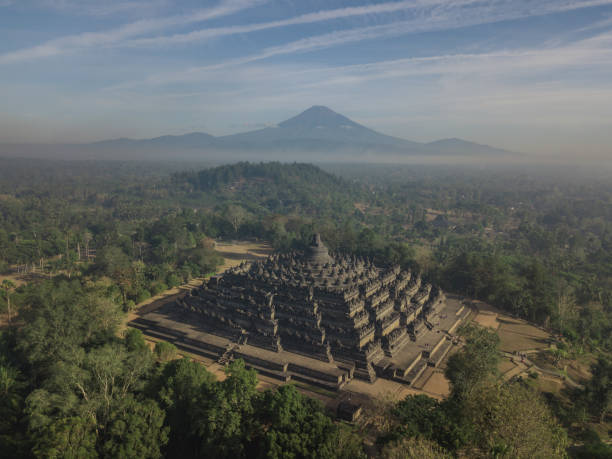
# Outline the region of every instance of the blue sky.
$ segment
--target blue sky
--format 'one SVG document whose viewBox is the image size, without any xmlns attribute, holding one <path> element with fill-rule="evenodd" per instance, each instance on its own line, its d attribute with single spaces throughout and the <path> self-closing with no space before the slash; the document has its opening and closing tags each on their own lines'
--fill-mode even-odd
<svg viewBox="0 0 612 459">
<path fill-rule="evenodd" d="M 137 138 L 200 131 L 218 135 L 254 129 L 282 121 L 313 105 L 325 105 L 380 132 L 420 141 L 457 137 L 535 154 L 610 159 L 612 147 L 612 0 L 395 0 L 391 1 L 225 0 L 198 1 L 142 0 L 0 0 L 0 142 L 79 142 L 126 136 Z"/>
</svg>

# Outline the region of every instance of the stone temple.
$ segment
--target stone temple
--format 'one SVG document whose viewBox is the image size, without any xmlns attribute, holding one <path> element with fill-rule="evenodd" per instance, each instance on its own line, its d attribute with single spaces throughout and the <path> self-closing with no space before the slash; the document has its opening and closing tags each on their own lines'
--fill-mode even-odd
<svg viewBox="0 0 612 459">
<path fill-rule="evenodd" d="M 374 266 L 371 261 L 358 257 L 331 253 L 316 234 L 307 251 L 273 255 L 262 261 L 244 263 L 212 278 L 173 305 L 147 314 L 131 323 L 149 335 L 174 342 L 178 347 L 225 362 L 240 357 L 250 366 L 265 374 L 286 381 L 294 379 L 338 389 L 353 378 L 374 382 L 379 376 L 409 384 L 413 383 L 428 366 L 438 366 L 453 345 L 453 333 L 468 312 L 458 301 L 448 302 L 442 290 L 423 282 L 419 276 L 395 266 Z"/>
</svg>

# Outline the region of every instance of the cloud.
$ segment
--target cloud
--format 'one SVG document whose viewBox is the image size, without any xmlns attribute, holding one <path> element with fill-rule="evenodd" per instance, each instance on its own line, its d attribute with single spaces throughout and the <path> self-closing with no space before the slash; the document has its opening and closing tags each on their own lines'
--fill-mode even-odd
<svg viewBox="0 0 612 459">
<path fill-rule="evenodd" d="M 186 33 L 144 38 L 127 41 L 123 45 L 135 47 L 142 46 L 165 46 L 190 43 L 231 35 L 249 33 L 281 27 L 347 18 L 354 16 L 361 16 L 390 13 L 408 10 L 417 10 L 421 13 L 415 21 L 434 21 L 454 10 L 461 10 L 468 13 L 472 18 L 472 23 L 468 22 L 465 25 L 516 19 L 527 17 L 568 11 L 584 8 L 612 4 L 612 0 L 588 0 L 584 1 L 564 0 L 542 0 L 536 3 L 524 0 L 485 2 L 481 0 L 412 0 L 390 2 L 361 6 L 319 11 L 281 20 L 252 24 L 215 28 L 209 28 L 197 30 Z M 421 30 L 429 30 L 426 24 L 422 25 Z M 450 27 L 460 27 L 464 25 L 456 25 Z"/>
<path fill-rule="evenodd" d="M 6 53 L 0 56 L 0 65 L 40 58 L 49 57 L 99 46 L 106 46 L 119 43 L 124 40 L 168 28 L 200 22 L 232 14 L 263 3 L 267 0 L 223 0 L 216 6 L 210 8 L 197 10 L 187 15 L 179 15 L 162 18 L 146 19 L 127 24 L 104 32 L 91 32 L 57 38 L 36 46 Z"/>
<path fill-rule="evenodd" d="M 79 34 L 55 39 L 34 47 L 18 50 L 0 55 L 0 65 L 16 62 L 54 56 L 84 49 L 103 46 L 129 47 L 174 45 L 194 42 L 229 35 L 250 33 L 275 28 L 353 17 L 392 13 L 404 10 L 414 10 L 414 19 L 402 22 L 396 22 L 354 30 L 340 31 L 300 40 L 286 45 L 268 48 L 258 55 L 237 60 L 233 63 L 247 62 L 277 55 L 319 49 L 363 40 L 395 36 L 405 34 L 448 29 L 574 10 L 578 9 L 612 4 L 612 0 L 542 0 L 535 2 L 527 0 L 407 0 L 319 11 L 281 20 L 260 23 L 203 29 L 181 34 L 147 37 L 142 36 L 172 27 L 196 23 L 231 14 L 263 3 L 268 0 L 225 0 L 215 7 L 199 10 L 189 15 L 184 15 L 142 20 L 104 32 Z M 86 1 L 92 12 L 110 12 L 118 8 L 126 8 L 141 1 L 126 2 L 94 3 Z M 82 4 L 70 0 L 49 0 L 53 5 L 66 7 Z"/>
<path fill-rule="evenodd" d="M 411 10 L 444 6 L 448 5 L 448 0 L 423 0 L 417 1 L 411 0 L 409 1 L 397 1 L 354 7 L 349 7 L 315 12 L 301 15 L 281 20 L 252 24 L 225 27 L 202 29 L 187 33 L 137 39 L 124 43 L 128 46 L 148 46 L 171 45 L 189 43 L 223 36 L 248 33 L 289 26 L 341 19 L 356 16 L 364 16 L 391 13 L 406 10 Z M 482 0 L 458 0 L 453 3 L 453 7 L 462 6 L 476 3 Z"/>
<path fill-rule="evenodd" d="M 438 75 L 450 75 L 457 78 L 463 75 L 479 75 L 480 78 L 493 77 L 505 80 L 521 76 L 556 75 L 561 69 L 576 68 L 583 69 L 594 68 L 604 68 L 612 70 L 612 34 L 605 33 L 567 46 L 544 49 L 538 48 L 482 53 L 456 54 L 400 59 L 323 69 L 328 75 L 315 78 L 314 86 L 330 86 L 384 79 Z"/>
<path fill-rule="evenodd" d="M 395 103 L 388 96 L 405 106 L 405 100 L 413 101 L 415 91 L 422 91 L 428 102 L 422 105 L 445 106 L 452 102 L 466 107 L 468 111 L 479 105 L 481 110 L 502 112 L 509 107 L 541 105 L 537 111 L 545 113 L 551 103 L 561 105 L 571 99 L 571 110 L 563 115 L 563 120 L 576 119 L 575 113 L 579 110 L 585 115 L 588 106 L 599 107 L 589 118 L 610 121 L 610 109 L 606 112 L 607 100 L 605 96 L 612 92 L 607 76 L 612 72 L 612 33 L 605 33 L 570 45 L 546 49 L 532 48 L 480 53 L 462 53 L 390 60 L 363 64 L 329 67 L 282 65 L 239 66 L 228 72 L 221 68 L 193 76 L 194 87 L 205 88 L 199 92 L 188 85 L 184 86 L 186 92 L 167 92 L 157 89 L 152 93 L 146 92 L 146 97 L 162 105 L 175 103 L 180 105 L 187 99 L 197 104 L 206 101 L 214 106 L 222 104 L 233 108 L 232 100 L 240 101 L 241 106 L 283 106 L 295 104 L 297 100 L 328 100 L 341 95 L 361 94 L 361 105 L 365 107 L 378 97 L 382 97 L 377 105 L 384 105 L 386 110 Z M 590 83 L 588 88 L 581 87 L 581 80 L 573 80 L 571 75 L 578 71 L 589 73 Z M 117 95 L 139 98 L 140 87 L 137 92 L 119 91 Z M 558 119 L 562 114 L 554 112 L 549 120 Z M 373 92 L 377 93 L 373 98 L 365 95 Z"/>
<path fill-rule="evenodd" d="M 500 7 L 499 3 L 487 3 L 487 7 L 460 8 L 468 3 L 475 3 L 470 0 L 458 0 L 451 2 L 444 2 L 444 8 L 438 8 L 430 11 L 428 16 L 419 15 L 413 19 L 372 26 L 336 31 L 304 38 L 284 44 L 265 48 L 258 53 L 204 66 L 197 66 L 177 71 L 150 75 L 144 82 L 151 85 L 158 85 L 199 80 L 209 72 L 246 64 L 278 56 L 309 52 L 368 40 L 389 38 L 404 35 L 460 28 L 506 20 L 510 20 L 597 5 L 612 4 L 612 0 L 591 0 L 578 2 L 569 0 L 541 1 L 535 4 L 526 0 L 515 0 L 505 3 L 506 9 Z M 142 84 L 142 81 L 121 83 L 113 88 L 127 88 Z M 333 10 L 328 13 L 339 14 L 339 10 Z M 423 3 L 434 4 L 429 1 Z"/>
<path fill-rule="evenodd" d="M 200 107 L 204 105 L 235 111 L 236 104 L 240 105 L 241 111 L 264 107 L 299 107 L 312 101 L 329 104 L 339 99 L 345 107 L 348 99 L 368 113 L 378 110 L 402 113 L 429 110 L 433 107 L 453 107 L 453 113 L 460 114 L 477 111 L 491 113 L 507 121 L 511 113 L 508 109 L 524 109 L 520 119 L 529 119 L 528 110 L 543 114 L 553 106 L 557 107 L 544 122 L 594 121 L 610 122 L 612 118 L 607 96 L 612 94 L 612 87 L 607 76 L 612 72 L 612 32 L 603 34 L 568 45 L 551 48 L 530 48 L 480 53 L 460 53 L 398 59 L 344 66 L 306 66 L 294 64 L 259 64 L 237 66 L 230 72 L 221 67 L 201 73 L 196 70 L 188 84 L 167 90 L 142 86 L 105 91 L 107 97 L 128 105 Z M 589 74 L 589 85 L 585 88 L 582 80 L 574 76 Z M 405 107 L 409 99 L 411 108 Z"/>
</svg>

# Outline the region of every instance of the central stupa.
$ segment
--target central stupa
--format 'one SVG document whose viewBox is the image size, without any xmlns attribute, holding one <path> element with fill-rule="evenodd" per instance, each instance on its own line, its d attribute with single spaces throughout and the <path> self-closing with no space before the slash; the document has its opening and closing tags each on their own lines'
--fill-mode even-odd
<svg viewBox="0 0 612 459">
<path fill-rule="evenodd" d="M 307 254 L 307 260 L 311 265 L 320 266 L 328 264 L 333 264 L 334 261 L 330 255 L 328 249 L 322 242 L 319 234 L 317 232 L 313 237 L 312 241 L 308 249 Z"/>
</svg>

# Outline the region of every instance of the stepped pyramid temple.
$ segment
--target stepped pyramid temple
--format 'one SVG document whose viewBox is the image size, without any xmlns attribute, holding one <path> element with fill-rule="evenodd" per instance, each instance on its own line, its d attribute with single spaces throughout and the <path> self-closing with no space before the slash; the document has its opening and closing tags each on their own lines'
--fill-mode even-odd
<svg viewBox="0 0 612 459">
<path fill-rule="evenodd" d="M 423 282 L 419 276 L 395 266 L 374 266 L 371 261 L 358 257 L 330 253 L 316 234 L 306 252 L 273 255 L 262 261 L 244 263 L 212 278 L 172 305 L 144 315 L 131 323 L 149 335 L 169 341 L 190 352 L 213 358 L 221 362 L 241 358 L 251 367 L 263 374 L 285 380 L 296 379 L 334 389 L 340 388 L 355 377 L 372 383 L 379 377 L 412 384 L 428 366 L 437 366 L 453 346 L 453 333 L 468 312 L 458 301 L 448 301 L 440 289 Z"/>
</svg>

